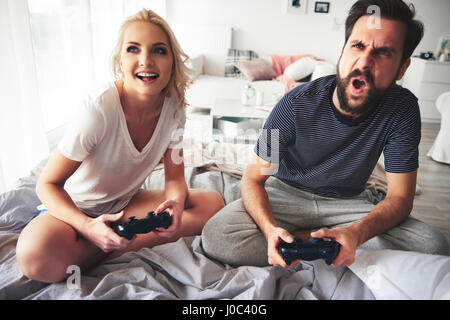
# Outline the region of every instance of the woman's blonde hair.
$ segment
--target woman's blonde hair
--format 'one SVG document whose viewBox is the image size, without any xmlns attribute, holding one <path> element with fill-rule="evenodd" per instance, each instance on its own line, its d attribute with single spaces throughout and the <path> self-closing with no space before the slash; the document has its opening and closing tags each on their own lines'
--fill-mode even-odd
<svg viewBox="0 0 450 320">
<path fill-rule="evenodd" d="M 131 23 L 138 22 L 147 22 L 158 26 L 166 33 L 173 58 L 173 62 L 172 73 L 168 84 L 162 92 L 167 96 L 174 97 L 177 101 L 179 105 L 183 107 L 187 105 L 185 98 L 185 92 L 187 88 L 191 83 L 190 75 L 193 71 L 186 66 L 186 62 L 189 58 L 187 54 L 183 51 L 174 34 L 167 22 L 153 11 L 151 10 L 143 9 L 134 15 L 127 18 L 123 23 L 120 29 L 119 34 L 118 41 L 113 51 L 112 62 L 113 74 L 117 80 L 122 79 L 123 75 L 120 65 L 120 58 L 125 30 Z"/>
</svg>

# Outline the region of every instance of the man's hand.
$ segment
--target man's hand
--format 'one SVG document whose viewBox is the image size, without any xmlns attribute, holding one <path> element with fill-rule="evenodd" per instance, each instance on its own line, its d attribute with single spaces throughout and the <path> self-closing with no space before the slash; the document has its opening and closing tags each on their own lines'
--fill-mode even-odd
<svg viewBox="0 0 450 320">
<path fill-rule="evenodd" d="M 275 227 L 267 236 L 268 253 L 268 264 L 275 266 L 280 266 L 284 268 L 288 267 L 288 266 L 283 259 L 279 252 L 277 248 L 281 240 L 288 243 L 292 243 L 294 240 L 293 236 L 285 229 L 279 227 Z M 300 260 L 295 260 L 289 265 L 291 266 L 296 264 Z"/>
<path fill-rule="evenodd" d="M 315 232 L 311 232 L 311 236 L 315 238 L 329 238 L 341 244 L 340 252 L 331 265 L 335 267 L 342 266 L 349 266 L 353 264 L 355 259 L 355 255 L 356 249 L 358 245 L 358 235 L 347 227 L 341 227 L 343 228 L 327 229 L 321 229 Z"/>
</svg>

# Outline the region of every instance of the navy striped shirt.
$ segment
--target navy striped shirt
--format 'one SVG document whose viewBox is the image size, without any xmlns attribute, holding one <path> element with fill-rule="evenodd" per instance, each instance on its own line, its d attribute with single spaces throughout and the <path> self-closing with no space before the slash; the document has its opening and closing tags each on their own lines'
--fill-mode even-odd
<svg viewBox="0 0 450 320">
<path fill-rule="evenodd" d="M 279 164 L 278 169 L 273 175 L 290 185 L 316 194 L 331 197 L 352 197 L 362 192 L 382 152 L 383 152 L 386 172 L 399 173 L 411 172 L 418 168 L 418 146 L 421 136 L 421 121 L 417 98 L 408 90 L 397 85 L 388 90 L 380 103 L 364 120 L 357 122 L 346 121 L 337 111 L 332 102 L 332 97 L 336 84 L 336 76 L 327 76 L 307 83 L 293 89 L 286 94 L 273 109 L 266 122 L 255 146 L 255 153 L 261 158 L 269 162 Z"/>
</svg>

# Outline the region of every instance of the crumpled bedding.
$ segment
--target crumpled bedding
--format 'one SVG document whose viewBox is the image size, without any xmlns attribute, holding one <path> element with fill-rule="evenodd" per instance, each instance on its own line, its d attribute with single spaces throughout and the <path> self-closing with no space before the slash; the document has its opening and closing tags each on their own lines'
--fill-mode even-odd
<svg viewBox="0 0 450 320">
<path fill-rule="evenodd" d="M 152 249 L 142 249 L 137 252 L 130 252 L 116 259 L 103 264 L 81 276 L 80 288 L 69 288 L 66 282 L 44 286 L 34 292 L 25 292 L 24 299 L 63 299 L 67 300 L 84 299 L 148 299 L 178 300 L 235 299 L 244 300 L 313 299 L 365 299 L 372 298 L 370 291 L 365 287 L 362 281 L 346 268 L 335 269 L 328 266 L 321 260 L 313 263 L 302 263 L 293 268 L 268 267 L 262 268 L 246 266 L 235 268 L 209 260 L 202 252 L 200 235 L 181 239 L 176 242 L 159 246 Z"/>
<path fill-rule="evenodd" d="M 79 283 L 70 276 L 67 281 L 53 284 L 45 284 L 28 279 L 21 274 L 15 256 L 15 247 L 20 232 L 36 213 L 36 206 L 40 203 L 35 193 L 35 183 L 46 161 L 42 161 L 29 176 L 19 180 L 14 189 L 0 195 L 0 299 L 178 299 L 188 300 L 207 299 L 242 299 L 246 300 L 277 299 L 374 299 L 372 292 L 358 276 L 346 267 L 333 268 L 321 260 L 302 262 L 295 267 L 286 269 L 271 266 L 262 268 L 249 266 L 235 267 L 211 260 L 203 253 L 200 235 L 180 239 L 176 242 L 162 245 L 150 249 L 144 248 L 136 252 L 130 252 L 116 259 L 103 263 L 88 271 L 82 272 Z M 186 167 L 186 179 L 190 188 L 211 188 L 221 193 L 226 204 L 239 197 L 239 179 L 220 171 L 211 171 L 193 167 Z M 155 170 L 143 186 L 146 188 L 162 188 L 164 174 L 162 170 Z"/>
</svg>

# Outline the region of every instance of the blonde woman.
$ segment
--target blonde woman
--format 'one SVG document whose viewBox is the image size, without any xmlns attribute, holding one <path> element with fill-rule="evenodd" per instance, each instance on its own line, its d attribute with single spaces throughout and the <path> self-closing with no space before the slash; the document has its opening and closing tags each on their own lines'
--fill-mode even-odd
<svg viewBox="0 0 450 320">
<path fill-rule="evenodd" d="M 77 265 L 83 270 L 103 260 L 116 257 L 126 252 L 174 241 L 183 236 L 199 234 L 207 220 L 224 206 L 221 196 L 215 191 L 188 189 L 185 180 L 182 147 L 182 131 L 185 121 L 185 102 L 184 93 L 189 81 L 188 72 L 184 62 L 186 58 L 168 24 L 151 10 L 143 10 L 124 21 L 113 57 L 113 68 L 116 79 L 87 98 L 78 118 L 68 128 L 65 135 L 50 158 L 38 181 L 36 191 L 43 205 L 42 213 L 31 221 L 21 233 L 17 246 L 17 259 L 22 272 L 29 278 L 44 282 L 56 282 L 66 279 L 68 266 Z M 167 229 L 160 228 L 148 234 L 140 234 L 129 240 L 116 234 L 112 227 L 133 217 L 142 218 L 150 211 L 160 212 L 167 211 L 172 215 L 172 225 Z M 164 159 L 165 181 L 164 190 L 139 190 L 145 179 L 162 158 Z"/>
</svg>

